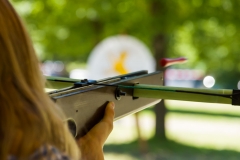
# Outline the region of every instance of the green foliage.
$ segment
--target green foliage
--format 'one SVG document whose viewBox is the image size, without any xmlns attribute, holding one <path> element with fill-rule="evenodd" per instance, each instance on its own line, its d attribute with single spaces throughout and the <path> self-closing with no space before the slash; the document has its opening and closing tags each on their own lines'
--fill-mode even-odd
<svg viewBox="0 0 240 160">
<path fill-rule="evenodd" d="M 117 0 L 111 1 L 103 0 L 73 1 L 61 0 L 50 0 L 44 1 L 38 0 L 32 1 L 12 0 L 20 15 L 24 17 L 40 58 L 43 60 L 52 59 L 62 60 L 66 62 L 73 61 L 86 62 L 87 58 L 91 51 L 98 42 L 107 37 L 118 34 L 127 34 L 132 35 L 138 38 L 148 45 L 151 50 L 153 50 L 152 42 L 154 37 L 159 34 L 164 34 L 168 39 L 168 48 L 167 53 L 169 57 L 185 56 L 189 59 L 189 63 L 175 67 L 203 69 L 208 74 L 212 74 L 217 80 L 217 84 L 222 85 L 228 83 L 228 87 L 235 88 L 240 75 L 240 66 L 239 45 L 240 35 L 238 29 L 240 26 L 240 15 L 238 12 L 240 5 L 240 1 L 234 0 L 176 0 L 172 1 L 166 0 Z"/>
</svg>

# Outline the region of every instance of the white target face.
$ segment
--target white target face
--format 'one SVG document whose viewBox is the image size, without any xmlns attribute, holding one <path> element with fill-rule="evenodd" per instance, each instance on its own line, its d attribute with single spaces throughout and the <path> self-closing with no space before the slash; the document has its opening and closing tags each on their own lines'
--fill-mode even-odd
<svg viewBox="0 0 240 160">
<path fill-rule="evenodd" d="M 123 35 L 115 36 L 106 39 L 96 46 L 90 55 L 88 61 L 88 65 L 87 69 L 89 74 L 88 78 L 95 79 L 100 79 L 128 73 L 137 71 L 142 70 L 148 70 L 149 73 L 155 71 L 155 61 L 152 55 L 146 46 L 141 42 L 135 38 L 131 36 Z"/>
</svg>

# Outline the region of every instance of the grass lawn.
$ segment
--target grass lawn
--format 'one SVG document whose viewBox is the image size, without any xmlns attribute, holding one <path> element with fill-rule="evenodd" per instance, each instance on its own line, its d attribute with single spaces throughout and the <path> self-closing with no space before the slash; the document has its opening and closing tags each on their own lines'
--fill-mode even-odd
<svg viewBox="0 0 240 160">
<path fill-rule="evenodd" d="M 222 150 L 204 149 L 177 143 L 171 140 L 167 141 L 165 141 L 157 139 L 151 139 L 147 141 L 148 147 L 148 148 L 147 152 L 143 153 L 139 151 L 139 146 L 137 141 L 134 141 L 130 143 L 122 144 L 110 144 L 106 145 L 104 149 L 105 155 L 105 159 L 108 160 L 113 160 L 111 159 L 118 160 L 239 160 L 240 154 L 239 152 L 227 150 Z"/>
<path fill-rule="evenodd" d="M 141 132 L 146 141 L 145 146 L 145 152 L 140 152 L 136 128 L 135 117 L 132 115 L 115 122 L 115 126 L 113 131 L 108 140 L 104 149 L 106 160 L 114 159 L 115 160 L 122 159 L 127 160 L 146 159 L 153 160 L 158 159 L 169 160 L 184 160 L 188 159 L 193 160 L 203 160 L 207 159 L 220 160 L 226 159 L 231 160 L 240 159 L 240 115 L 240 107 L 234 107 L 227 105 L 216 105 L 201 103 L 170 101 L 166 103 L 168 109 L 174 111 L 168 113 L 166 117 L 166 132 L 168 139 L 168 141 L 153 138 L 154 132 L 155 120 L 154 122 L 155 116 L 151 110 L 145 110 L 140 113 Z M 195 114 L 187 113 L 190 111 L 199 112 L 208 114 Z M 186 113 L 175 111 L 189 111 Z M 213 116 L 209 113 L 214 114 Z M 225 115 L 230 115 L 229 117 Z"/>
</svg>

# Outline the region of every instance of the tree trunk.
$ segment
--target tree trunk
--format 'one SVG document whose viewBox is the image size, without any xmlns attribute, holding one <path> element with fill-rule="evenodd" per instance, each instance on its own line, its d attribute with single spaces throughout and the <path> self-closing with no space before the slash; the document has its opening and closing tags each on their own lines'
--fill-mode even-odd
<svg viewBox="0 0 240 160">
<path fill-rule="evenodd" d="M 156 117 L 156 124 L 155 137 L 162 139 L 166 139 L 165 126 L 165 121 L 166 109 L 165 104 L 163 99 L 161 102 L 156 105 L 154 109 Z M 164 35 L 162 34 L 160 34 L 156 36 L 153 43 L 154 47 L 154 52 L 156 63 L 156 70 L 159 70 L 164 71 L 162 67 L 160 66 L 159 61 L 161 58 L 165 57 L 166 53 L 166 39 Z M 164 81 L 163 84 L 164 86 Z"/>
</svg>

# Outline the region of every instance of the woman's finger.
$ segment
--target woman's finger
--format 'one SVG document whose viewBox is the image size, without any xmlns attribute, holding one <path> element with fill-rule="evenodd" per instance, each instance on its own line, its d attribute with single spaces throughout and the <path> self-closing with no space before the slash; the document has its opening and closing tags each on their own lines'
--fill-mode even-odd
<svg viewBox="0 0 240 160">
<path fill-rule="evenodd" d="M 115 106 L 113 102 L 109 102 L 106 107 L 105 109 L 105 113 L 103 119 L 92 128 L 84 137 L 80 138 L 80 142 L 82 138 L 85 142 L 87 139 L 88 143 L 93 142 L 91 143 L 100 144 L 98 145 L 103 146 L 107 138 L 111 132 L 113 128 L 114 112 L 114 106 Z"/>
<path fill-rule="evenodd" d="M 113 126 L 114 114 L 114 110 L 115 106 L 114 102 L 109 102 L 106 107 L 104 116 L 102 120 L 101 121 L 101 122 L 105 122 L 105 123 L 109 124 L 109 129 L 112 130 Z"/>
</svg>

